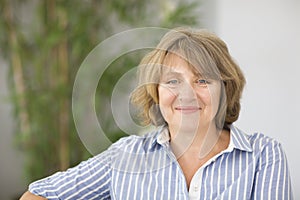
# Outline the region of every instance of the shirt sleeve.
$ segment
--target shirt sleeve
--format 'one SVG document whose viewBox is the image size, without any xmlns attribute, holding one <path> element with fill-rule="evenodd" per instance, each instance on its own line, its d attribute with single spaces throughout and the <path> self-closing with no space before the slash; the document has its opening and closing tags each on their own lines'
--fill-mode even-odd
<svg viewBox="0 0 300 200">
<path fill-rule="evenodd" d="M 252 199 L 270 200 L 274 199 L 281 200 L 292 200 L 293 198 L 290 176 L 287 161 L 286 156 L 284 152 L 280 143 L 279 144 L 276 140 L 272 140 L 265 145 L 258 160 L 258 164 L 256 172 L 255 181 L 253 186 Z"/>
<path fill-rule="evenodd" d="M 112 152 L 111 148 L 102 153 L 81 163 L 75 167 L 71 168 L 66 171 L 62 172 L 58 172 L 50 176 L 32 183 L 29 186 L 29 191 L 34 194 L 40 196 L 44 197 L 50 200 L 59 199 L 110 199 L 110 191 L 109 191 L 111 176 L 111 161 L 113 150 Z"/>
</svg>

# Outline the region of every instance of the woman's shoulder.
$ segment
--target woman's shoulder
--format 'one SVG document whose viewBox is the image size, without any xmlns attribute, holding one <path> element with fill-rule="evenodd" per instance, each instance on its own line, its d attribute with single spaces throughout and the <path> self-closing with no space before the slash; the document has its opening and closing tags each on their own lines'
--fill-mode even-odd
<svg viewBox="0 0 300 200">
<path fill-rule="evenodd" d="M 278 140 L 267 135 L 263 133 L 257 132 L 254 133 L 248 136 L 250 143 L 254 149 L 257 149 L 261 150 L 268 147 L 269 148 L 274 148 L 278 146 L 281 146 L 281 144 Z"/>
<path fill-rule="evenodd" d="M 147 133 L 143 135 L 132 135 L 122 138 L 112 145 L 108 152 L 110 152 L 111 168 L 116 171 L 124 172 L 129 173 L 136 173 L 148 171 L 154 169 L 150 167 L 156 168 L 161 167 L 161 163 L 154 166 L 148 164 L 154 162 L 160 155 L 162 151 L 159 151 L 157 147 L 158 146 L 156 141 L 158 136 L 160 132 L 159 130 L 155 130 Z"/>
<path fill-rule="evenodd" d="M 267 159 L 275 160 L 280 159 L 285 159 L 285 153 L 281 143 L 276 139 L 271 137 L 266 134 L 258 132 L 255 132 L 255 133 L 247 135 L 249 143 L 252 148 L 253 155 L 260 158 Z"/>
<path fill-rule="evenodd" d="M 256 132 L 249 134 L 250 133 L 246 133 L 236 127 L 233 127 L 233 128 L 240 136 L 240 134 L 246 139 L 241 141 L 247 142 L 250 147 L 251 147 L 253 152 L 261 152 L 266 149 L 271 150 L 278 150 L 278 148 L 281 152 L 282 148 L 281 143 L 276 139 L 269 136 L 269 135 L 260 132 Z"/>
<path fill-rule="evenodd" d="M 130 151 L 139 151 L 137 150 L 142 149 L 144 150 L 150 148 L 152 145 L 156 140 L 158 135 L 160 134 L 161 130 L 160 128 L 156 128 L 158 129 L 153 129 L 146 132 L 134 135 L 130 135 L 120 138 L 119 140 L 112 144 L 113 145 L 109 148 L 116 148 L 125 150 Z"/>
</svg>

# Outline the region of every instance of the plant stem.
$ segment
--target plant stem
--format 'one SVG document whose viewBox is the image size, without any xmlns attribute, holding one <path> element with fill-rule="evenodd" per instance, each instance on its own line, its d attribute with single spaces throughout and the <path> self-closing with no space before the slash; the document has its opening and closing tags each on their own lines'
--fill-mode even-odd
<svg viewBox="0 0 300 200">
<path fill-rule="evenodd" d="M 19 109 L 18 115 L 20 122 L 20 132 L 22 133 L 23 137 L 24 138 L 28 138 L 28 136 L 30 129 L 29 120 L 29 116 L 27 112 L 26 105 L 27 105 L 25 95 L 26 89 L 25 87 L 23 74 L 22 63 L 18 41 L 18 40 L 15 27 L 15 23 L 13 15 L 10 1 L 5 1 L 4 4 L 4 12 L 5 20 L 7 24 L 9 37 L 8 40 L 9 45 L 10 49 L 10 59 L 11 65 L 13 72 L 13 78 L 15 89 L 15 91 L 17 95 L 17 102 Z"/>
<path fill-rule="evenodd" d="M 70 163 L 69 152 L 69 111 L 70 107 L 68 98 L 68 94 L 64 94 L 62 100 L 61 98 L 60 107 L 59 122 L 60 144 L 60 166 L 61 170 L 64 170 L 68 168 Z M 64 33 L 62 37 L 62 41 L 60 43 L 58 47 L 58 63 L 60 74 L 59 72 L 60 79 L 60 83 L 65 90 L 68 86 L 69 63 L 68 62 L 68 48 L 66 32 L 67 24 L 67 18 L 66 14 L 62 8 L 58 12 L 58 21 L 60 28 L 60 30 L 64 31 Z M 65 92 L 63 93 L 67 93 L 67 89 Z"/>
</svg>

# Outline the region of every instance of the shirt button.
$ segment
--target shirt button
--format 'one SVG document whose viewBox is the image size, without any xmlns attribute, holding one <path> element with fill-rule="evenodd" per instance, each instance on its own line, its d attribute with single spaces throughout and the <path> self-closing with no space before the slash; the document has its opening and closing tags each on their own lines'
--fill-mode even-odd
<svg viewBox="0 0 300 200">
<path fill-rule="evenodd" d="M 199 189 L 199 187 L 198 186 L 194 186 L 194 190 L 196 193 Z"/>
</svg>

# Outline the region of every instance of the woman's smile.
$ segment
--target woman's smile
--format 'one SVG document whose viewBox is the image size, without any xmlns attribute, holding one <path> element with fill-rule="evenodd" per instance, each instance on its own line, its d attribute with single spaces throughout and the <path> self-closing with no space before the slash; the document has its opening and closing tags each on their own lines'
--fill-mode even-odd
<svg viewBox="0 0 300 200">
<path fill-rule="evenodd" d="M 188 114 L 198 112 L 202 109 L 201 108 L 197 106 L 177 106 L 176 105 L 175 110 L 181 112 L 183 114 Z"/>
</svg>

